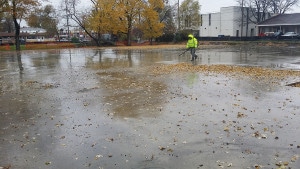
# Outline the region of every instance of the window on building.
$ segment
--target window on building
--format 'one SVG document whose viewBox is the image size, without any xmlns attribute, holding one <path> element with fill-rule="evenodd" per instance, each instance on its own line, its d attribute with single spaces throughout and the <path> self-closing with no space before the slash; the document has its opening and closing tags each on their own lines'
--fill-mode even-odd
<svg viewBox="0 0 300 169">
<path fill-rule="evenodd" d="M 209 26 L 211 26 L 211 14 L 209 14 Z"/>
<path fill-rule="evenodd" d="M 200 20 L 201 27 L 203 22 L 202 16 L 201 14 L 201 22 Z"/>
<path fill-rule="evenodd" d="M 251 31 L 250 35 L 251 33 L 251 37 L 254 36 L 254 29 L 252 27 Z"/>
</svg>

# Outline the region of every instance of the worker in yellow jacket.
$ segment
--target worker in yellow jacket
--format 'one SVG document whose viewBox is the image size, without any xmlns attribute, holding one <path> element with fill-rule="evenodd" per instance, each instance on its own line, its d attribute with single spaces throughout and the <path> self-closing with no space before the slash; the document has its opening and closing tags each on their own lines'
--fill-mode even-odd
<svg viewBox="0 0 300 169">
<path fill-rule="evenodd" d="M 188 37 L 188 39 L 187 43 L 186 48 L 189 49 L 192 56 L 192 57 L 191 61 L 195 61 L 193 60 L 197 59 L 198 56 L 195 54 L 195 51 L 198 46 L 198 40 L 191 34 L 189 34 Z"/>
</svg>

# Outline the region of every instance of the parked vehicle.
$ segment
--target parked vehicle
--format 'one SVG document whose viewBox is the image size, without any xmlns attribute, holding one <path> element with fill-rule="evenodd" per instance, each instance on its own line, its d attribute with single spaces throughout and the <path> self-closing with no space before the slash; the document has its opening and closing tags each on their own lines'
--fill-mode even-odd
<svg viewBox="0 0 300 169">
<path fill-rule="evenodd" d="M 297 37 L 300 35 L 298 33 L 294 32 L 287 32 L 281 36 L 288 37 Z"/>
<path fill-rule="evenodd" d="M 284 34 L 280 31 L 276 32 L 272 35 L 277 38 L 278 38 Z"/>
<path fill-rule="evenodd" d="M 274 32 L 265 32 L 264 34 L 266 35 L 264 36 L 271 37 L 274 35 Z"/>
<path fill-rule="evenodd" d="M 66 38 L 62 38 L 58 41 L 63 42 L 68 42 L 71 41 Z"/>
</svg>

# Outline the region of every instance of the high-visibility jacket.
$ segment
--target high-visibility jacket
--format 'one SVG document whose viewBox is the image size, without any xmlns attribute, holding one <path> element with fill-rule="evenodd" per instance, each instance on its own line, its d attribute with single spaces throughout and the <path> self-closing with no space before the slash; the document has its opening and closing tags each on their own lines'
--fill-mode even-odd
<svg viewBox="0 0 300 169">
<path fill-rule="evenodd" d="M 194 48 L 198 47 L 198 41 L 194 36 L 190 34 L 189 36 L 188 34 L 188 38 L 189 38 L 187 42 L 186 48 Z"/>
</svg>

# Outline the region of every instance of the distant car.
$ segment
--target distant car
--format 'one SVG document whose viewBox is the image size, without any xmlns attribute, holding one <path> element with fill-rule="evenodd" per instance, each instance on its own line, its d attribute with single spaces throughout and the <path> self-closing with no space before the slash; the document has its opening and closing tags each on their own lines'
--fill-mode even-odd
<svg viewBox="0 0 300 169">
<path fill-rule="evenodd" d="M 282 36 L 284 34 L 280 31 L 276 32 L 272 35 L 277 38 L 278 37 Z"/>
<path fill-rule="evenodd" d="M 274 35 L 274 32 L 267 32 L 263 33 L 266 34 L 264 35 L 270 37 Z"/>
<path fill-rule="evenodd" d="M 288 37 L 297 37 L 300 35 L 298 33 L 294 32 L 287 32 L 281 36 Z"/>
<path fill-rule="evenodd" d="M 84 38 L 79 40 L 81 42 L 90 42 L 92 40 Z"/>
<path fill-rule="evenodd" d="M 26 44 L 26 40 L 21 38 L 22 39 L 19 39 L 20 44 L 22 45 Z"/>
<path fill-rule="evenodd" d="M 70 41 L 66 38 L 62 38 L 58 41 L 63 42 L 67 42 Z"/>
</svg>

